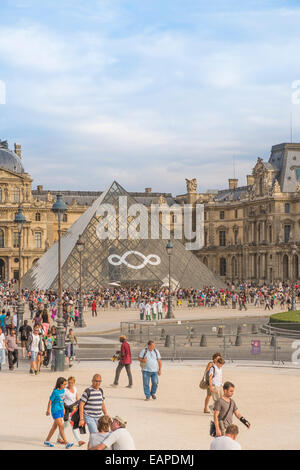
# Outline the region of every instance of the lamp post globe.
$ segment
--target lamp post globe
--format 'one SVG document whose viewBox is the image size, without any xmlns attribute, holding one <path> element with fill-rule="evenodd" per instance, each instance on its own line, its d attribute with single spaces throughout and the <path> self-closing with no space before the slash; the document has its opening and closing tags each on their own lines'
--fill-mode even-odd
<svg viewBox="0 0 300 470">
<path fill-rule="evenodd" d="M 171 258 L 173 250 L 173 245 L 171 240 L 169 240 L 166 246 L 166 250 L 169 258 L 169 285 L 168 304 L 168 309 L 166 318 L 174 318 L 174 316 L 172 306 L 171 287 Z"/>
<path fill-rule="evenodd" d="M 23 226 L 26 222 L 26 218 L 23 213 L 21 207 L 19 207 L 18 210 L 17 214 L 15 215 L 14 222 L 18 227 L 18 234 L 19 256 L 19 276 L 18 274 L 19 287 L 17 309 L 17 332 L 18 332 L 23 323 L 24 307 L 24 305 L 22 299 L 22 290 L 21 267 L 21 238 L 23 227 Z"/>
<path fill-rule="evenodd" d="M 79 254 L 79 304 L 78 302 L 79 310 L 79 327 L 85 327 L 86 325 L 83 318 L 83 312 L 82 291 L 82 253 L 84 249 L 85 245 L 85 244 L 82 238 L 82 235 L 79 235 L 79 237 L 76 243 L 76 247 Z"/>
<path fill-rule="evenodd" d="M 56 331 L 57 335 L 57 339 L 55 349 L 55 365 L 54 367 L 55 371 L 64 371 L 65 367 L 65 332 L 63 316 L 62 309 L 62 281 L 61 258 L 61 223 L 62 215 L 67 211 L 67 207 L 62 198 L 62 194 L 57 194 L 57 198 L 56 202 L 52 205 L 52 210 L 57 217 L 58 223 L 58 305 L 57 326 Z"/>
</svg>

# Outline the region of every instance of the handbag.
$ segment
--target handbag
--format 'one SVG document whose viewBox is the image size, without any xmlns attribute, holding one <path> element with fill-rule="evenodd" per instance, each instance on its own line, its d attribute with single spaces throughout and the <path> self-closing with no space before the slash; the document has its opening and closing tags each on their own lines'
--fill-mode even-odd
<svg viewBox="0 0 300 470">
<path fill-rule="evenodd" d="M 211 421 L 210 424 L 210 428 L 209 433 L 211 437 L 216 437 L 216 429 L 214 421 Z M 232 401 L 230 398 L 230 404 L 228 409 L 225 415 L 224 416 L 221 421 L 223 421 L 224 422 L 227 417 L 229 412 L 231 408 Z"/>
</svg>

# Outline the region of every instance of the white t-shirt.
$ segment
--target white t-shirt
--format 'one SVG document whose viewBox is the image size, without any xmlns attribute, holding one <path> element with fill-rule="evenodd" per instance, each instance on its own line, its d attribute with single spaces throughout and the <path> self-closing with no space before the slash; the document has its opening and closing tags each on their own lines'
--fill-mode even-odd
<svg viewBox="0 0 300 470">
<path fill-rule="evenodd" d="M 39 347 L 40 337 L 39 335 L 35 335 L 33 334 L 32 336 L 33 340 L 32 338 L 31 351 L 34 352 L 39 352 Z"/>
<path fill-rule="evenodd" d="M 111 433 L 109 437 L 105 439 L 103 443 L 108 447 L 112 447 L 113 450 L 136 450 L 134 442 L 132 437 L 128 430 L 124 428 L 119 428 Z"/>
<path fill-rule="evenodd" d="M 105 439 L 112 433 L 108 432 L 104 433 L 95 432 L 97 433 L 92 433 L 91 432 L 89 441 L 90 447 L 91 448 L 95 447 L 98 445 L 102 444 Z M 104 449 L 107 450 L 111 450 L 111 447 L 108 446 Z"/>
<path fill-rule="evenodd" d="M 211 376 L 214 372 L 214 375 L 212 379 L 212 385 L 215 386 L 222 386 L 222 366 L 220 369 L 217 365 L 213 365 L 210 370 L 209 372 L 209 376 Z"/>
<path fill-rule="evenodd" d="M 210 450 L 242 450 L 241 445 L 230 437 L 228 436 L 222 436 L 220 437 L 216 437 L 212 442 L 210 448 Z"/>
<path fill-rule="evenodd" d="M 76 398 L 77 390 L 75 386 L 72 388 L 74 389 L 74 393 L 73 393 L 67 388 L 65 388 L 64 399 L 64 404 L 67 406 L 69 406 L 76 402 Z"/>
<path fill-rule="evenodd" d="M 5 335 L 2 333 L 0 336 L 0 349 L 5 349 L 5 345 L 4 343 L 5 339 Z"/>
</svg>

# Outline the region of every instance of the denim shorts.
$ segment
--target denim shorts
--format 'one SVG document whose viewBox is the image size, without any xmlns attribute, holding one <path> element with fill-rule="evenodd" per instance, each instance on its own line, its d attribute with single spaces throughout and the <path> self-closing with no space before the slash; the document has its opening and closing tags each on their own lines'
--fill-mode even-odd
<svg viewBox="0 0 300 470">
<path fill-rule="evenodd" d="M 52 417 L 54 420 L 59 418 L 63 418 L 64 416 L 64 415 L 63 411 L 59 411 L 55 413 L 51 413 L 52 415 Z"/>
<path fill-rule="evenodd" d="M 38 354 L 38 352 L 32 351 L 31 352 L 31 359 L 32 361 L 36 361 Z"/>
</svg>

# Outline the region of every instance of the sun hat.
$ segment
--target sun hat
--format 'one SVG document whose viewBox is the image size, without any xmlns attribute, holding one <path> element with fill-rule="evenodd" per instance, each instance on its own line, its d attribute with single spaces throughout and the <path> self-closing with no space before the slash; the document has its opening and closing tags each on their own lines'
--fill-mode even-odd
<svg viewBox="0 0 300 470">
<path fill-rule="evenodd" d="M 121 417 L 116 415 L 116 416 L 112 418 L 112 420 L 116 420 L 117 421 L 124 426 L 126 426 L 127 422 L 128 421 L 126 421 L 122 418 Z"/>
</svg>

